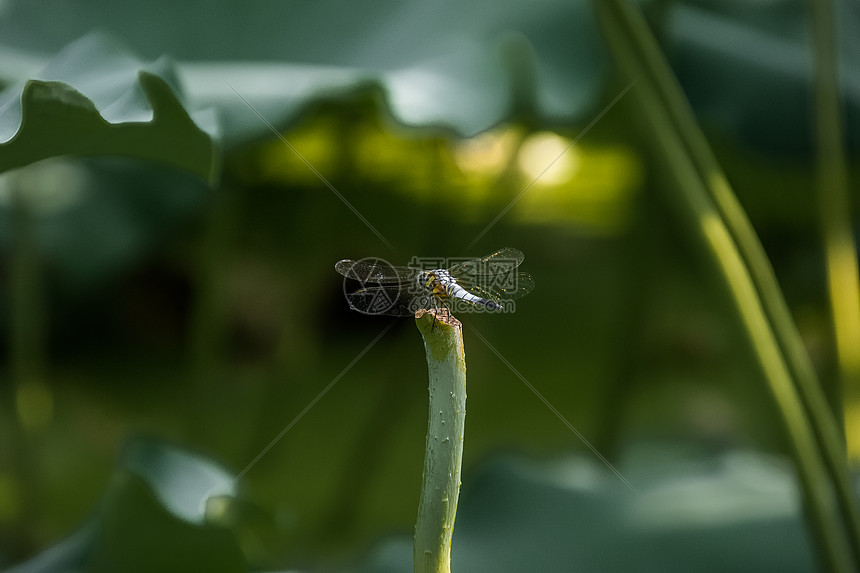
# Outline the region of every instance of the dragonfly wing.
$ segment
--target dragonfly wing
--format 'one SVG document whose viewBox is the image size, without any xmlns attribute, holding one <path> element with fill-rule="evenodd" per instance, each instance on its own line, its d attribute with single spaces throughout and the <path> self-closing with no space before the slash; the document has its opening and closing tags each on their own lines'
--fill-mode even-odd
<svg viewBox="0 0 860 573">
<path fill-rule="evenodd" d="M 499 274 L 507 272 L 517 268 L 524 261 L 524 256 L 522 252 L 517 249 L 508 247 L 494 252 L 487 256 L 462 262 L 454 265 L 449 269 L 449 273 L 453 276 L 481 275 L 490 274 Z"/>
<path fill-rule="evenodd" d="M 409 282 L 415 278 L 419 270 L 407 267 L 399 267 L 393 266 L 381 259 L 370 258 L 357 261 L 346 259 L 339 261 L 335 264 L 335 270 L 343 276 L 357 281 L 363 284 L 368 283 L 375 283 L 384 284 Z"/>
<path fill-rule="evenodd" d="M 430 295 L 418 296 L 404 289 L 388 286 L 370 286 L 346 295 L 347 302 L 352 309 L 364 314 L 375 315 L 402 316 L 412 316 L 419 308 L 428 308 Z"/>
<path fill-rule="evenodd" d="M 517 273 L 516 276 L 515 283 L 512 288 L 504 290 L 504 298 L 510 300 L 514 300 L 522 297 L 530 293 L 534 289 L 535 285 L 533 277 L 528 273 Z"/>
<path fill-rule="evenodd" d="M 498 303 L 507 300 L 514 300 L 522 297 L 531 292 L 535 285 L 533 277 L 527 273 L 518 273 L 514 271 L 506 275 L 478 275 L 457 279 L 457 283 L 472 294 Z"/>
</svg>

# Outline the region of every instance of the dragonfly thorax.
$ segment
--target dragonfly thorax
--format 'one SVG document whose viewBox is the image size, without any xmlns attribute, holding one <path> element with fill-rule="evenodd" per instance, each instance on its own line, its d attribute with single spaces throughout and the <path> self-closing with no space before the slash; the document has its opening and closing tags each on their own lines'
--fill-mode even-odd
<svg viewBox="0 0 860 573">
<path fill-rule="evenodd" d="M 452 289 L 456 287 L 456 282 L 448 271 L 444 269 L 435 269 L 421 272 L 417 279 L 418 285 L 422 292 L 425 292 L 438 297 L 443 298 L 453 295 Z"/>
<path fill-rule="evenodd" d="M 454 280 L 448 270 L 442 269 L 437 269 L 430 272 L 435 276 L 436 280 L 442 283 L 450 283 L 454 281 Z"/>
</svg>

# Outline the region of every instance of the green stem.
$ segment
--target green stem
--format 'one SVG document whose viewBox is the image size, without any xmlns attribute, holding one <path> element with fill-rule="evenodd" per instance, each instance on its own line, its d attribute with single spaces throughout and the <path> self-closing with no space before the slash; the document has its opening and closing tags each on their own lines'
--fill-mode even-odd
<svg viewBox="0 0 860 573">
<path fill-rule="evenodd" d="M 842 513 L 851 532 L 855 547 L 860 547 L 860 522 L 856 513 L 845 459 L 844 444 L 840 430 L 829 405 L 775 277 L 773 270 L 751 224 L 697 124 L 695 117 L 668 65 L 664 62 L 656 43 L 648 40 L 649 32 L 639 13 L 627 9 L 624 23 L 641 53 L 638 72 L 650 79 L 652 86 L 662 101 L 668 118 L 688 151 L 688 156 L 695 166 L 705 184 L 705 188 L 737 246 L 758 292 L 766 315 L 808 414 L 811 426 L 822 453 L 828 474 L 835 485 Z M 842 215 L 847 216 L 847 208 Z"/>
<path fill-rule="evenodd" d="M 230 188 L 223 186 L 212 190 L 212 202 L 206 215 L 205 226 L 197 252 L 197 266 L 195 270 L 195 298 L 191 318 L 189 349 L 190 357 L 190 374 L 197 397 L 205 396 L 212 391 L 213 375 L 217 372 L 225 336 L 225 300 L 224 272 L 237 219 L 236 197 Z"/>
<path fill-rule="evenodd" d="M 35 430 L 41 423 L 36 421 L 26 398 L 33 395 L 49 395 L 44 383 L 45 366 L 44 301 L 43 279 L 36 237 L 36 221 L 27 197 L 23 195 L 18 179 L 20 170 L 5 175 L 12 186 L 13 245 L 10 258 L 9 287 L 10 343 L 9 354 L 11 374 L 8 386 L 2 398 L 4 403 L 3 416 L 7 416 L 11 431 L 15 485 L 20 493 L 16 529 L 20 544 L 26 547 L 32 543 L 35 535 L 35 526 L 39 515 L 37 441 Z M 35 418 L 43 418 L 37 411 Z"/>
<path fill-rule="evenodd" d="M 210 414 L 222 405 L 225 389 L 226 372 L 224 354 L 227 337 L 227 269 L 231 260 L 232 244 L 238 219 L 237 208 L 238 196 L 230 185 L 221 185 L 211 189 L 210 204 L 202 220 L 202 232 L 195 246 L 195 258 L 193 272 L 193 294 L 187 341 L 187 367 L 188 383 L 184 388 L 184 400 L 189 412 L 184 418 L 186 434 L 195 440 L 208 445 L 214 438 L 211 427 L 212 419 Z"/>
<path fill-rule="evenodd" d="M 763 308 L 804 407 L 808 410 L 809 422 L 823 457 L 826 470 L 835 487 L 841 512 L 853 544 L 856 559 L 860 562 L 860 527 L 846 464 L 843 439 L 834 415 L 840 409 L 831 409 L 793 320 L 770 264 L 752 225 L 743 210 L 698 125 L 694 115 L 674 77 L 654 42 L 649 42 L 647 26 L 636 12 L 627 9 L 627 25 L 642 54 L 640 71 L 652 80 L 651 84 L 662 100 L 668 117 L 688 151 L 688 156 L 697 169 L 707 192 L 734 241 L 758 292 Z M 856 276 L 856 255 L 851 255 L 851 263 L 841 267 L 842 291 L 846 292 L 845 274 Z M 831 210 L 841 210 L 840 219 L 848 218 L 847 195 L 843 204 L 831 205 Z M 839 241 L 841 260 L 847 251 L 853 252 L 853 241 L 847 250 L 845 240 Z M 851 295 L 856 303 L 858 289 L 854 287 Z M 855 338 L 854 355 L 856 362 L 858 345 Z"/>
<path fill-rule="evenodd" d="M 644 118 L 677 182 L 680 204 L 685 206 L 697 233 L 706 245 L 726 283 L 785 426 L 806 500 L 811 527 L 824 559 L 831 570 L 850 571 L 855 567 L 851 550 L 854 528 L 853 508 L 845 504 L 850 497 L 845 466 L 834 453 L 840 445 L 833 421 L 763 250 L 700 131 L 688 103 L 641 15 L 621 0 L 611 0 L 597 3 L 607 40 L 624 72 L 639 81 L 634 91 L 645 110 Z"/>
<path fill-rule="evenodd" d="M 829 394 L 831 405 L 836 416 L 842 415 L 842 390 L 855 391 L 860 380 L 860 303 L 858 277 L 857 254 L 852 234 L 850 200 L 848 190 L 839 86 L 834 6 L 831 0 L 809 0 L 808 5 L 811 14 L 815 77 L 814 81 L 815 123 L 818 152 L 818 198 L 820 221 L 825 251 L 831 310 L 836 345 L 839 379 Z"/>
<path fill-rule="evenodd" d="M 466 387 L 466 372 L 461 323 L 445 312 L 420 311 L 416 316 L 416 324 L 423 337 L 429 370 L 429 412 L 422 486 L 415 532 L 413 557 L 415 573 L 450 573 L 450 548 L 459 495 L 465 413 Z"/>
<path fill-rule="evenodd" d="M 856 399 L 860 382 L 860 285 L 858 277 L 857 253 L 852 232 L 850 198 L 848 187 L 841 105 L 840 100 L 834 3 L 830 0 L 809 0 L 808 5 L 811 14 L 815 77 L 814 85 L 816 134 L 818 147 L 818 192 L 819 218 L 825 251 L 831 311 L 837 352 L 838 378 L 829 394 L 831 408 L 836 418 L 844 420 L 843 395 L 849 404 Z M 853 535 L 855 560 L 860 565 L 860 520 L 845 463 L 845 450 L 841 447 L 837 448 L 835 438 L 827 442 L 828 452 L 827 461 L 836 477 L 837 490 L 844 516 Z M 841 437 L 848 439 L 848 454 L 860 451 L 857 435 L 851 433 L 845 434 L 843 423 Z M 828 427 L 829 434 L 836 434 L 837 429 Z"/>
<path fill-rule="evenodd" d="M 641 55 L 637 71 L 650 80 L 650 84 L 662 101 L 667 116 L 687 150 L 687 156 L 696 168 L 714 205 L 736 244 L 762 301 L 763 307 L 805 406 L 808 410 L 812 427 L 823 453 L 831 479 L 836 483 L 843 506 L 852 507 L 849 482 L 845 464 L 843 441 L 815 372 L 776 279 L 772 268 L 751 224 L 697 124 L 695 117 L 673 75 L 654 42 L 648 39 L 649 32 L 641 16 L 628 9 L 623 22 Z M 851 525 L 860 546 L 860 529 Z M 856 524 L 856 517 L 851 521 Z"/>
</svg>

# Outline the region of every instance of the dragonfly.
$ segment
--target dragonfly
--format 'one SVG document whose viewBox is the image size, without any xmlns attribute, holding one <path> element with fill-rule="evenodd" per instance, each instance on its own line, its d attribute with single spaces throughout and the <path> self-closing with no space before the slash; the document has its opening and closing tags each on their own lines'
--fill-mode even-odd
<svg viewBox="0 0 860 573">
<path fill-rule="evenodd" d="M 401 316 L 411 316 L 421 309 L 445 307 L 451 310 L 475 311 L 501 311 L 511 308 L 510 302 L 532 292 L 535 283 L 531 275 L 517 271 L 524 258 L 523 253 L 516 248 L 503 248 L 484 257 L 460 261 L 448 268 L 428 269 L 416 266 L 393 266 L 381 259 L 342 260 L 335 263 L 335 270 L 344 277 L 358 281 L 362 287 L 345 295 L 352 309 L 365 314 Z"/>
</svg>

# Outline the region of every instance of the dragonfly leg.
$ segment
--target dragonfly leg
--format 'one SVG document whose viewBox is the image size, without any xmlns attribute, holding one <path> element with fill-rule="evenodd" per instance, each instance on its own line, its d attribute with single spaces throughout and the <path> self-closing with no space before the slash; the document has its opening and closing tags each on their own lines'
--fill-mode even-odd
<svg viewBox="0 0 860 573">
<path fill-rule="evenodd" d="M 439 320 L 447 321 L 446 319 L 453 316 L 452 310 L 446 299 L 440 299 L 441 307 L 442 308 L 438 308 L 439 315 L 446 318 Z"/>
<path fill-rule="evenodd" d="M 452 314 L 451 310 L 445 299 L 441 299 L 436 296 L 432 296 L 432 307 L 434 311 L 434 321 L 431 327 L 431 332 L 435 326 L 436 320 L 443 320 L 439 317 L 445 316 L 443 315 L 451 316 Z M 442 312 L 444 309 L 444 313 Z"/>
<path fill-rule="evenodd" d="M 431 297 L 432 301 L 432 306 L 434 311 L 434 319 L 432 324 L 431 325 L 431 332 L 432 332 L 438 319 L 438 318 L 437 314 L 439 310 L 438 304 L 438 299 L 435 295 Z"/>
<path fill-rule="evenodd" d="M 444 310 L 447 317 L 450 317 L 454 315 L 450 306 L 447 302 L 443 301 L 443 310 Z"/>
</svg>

